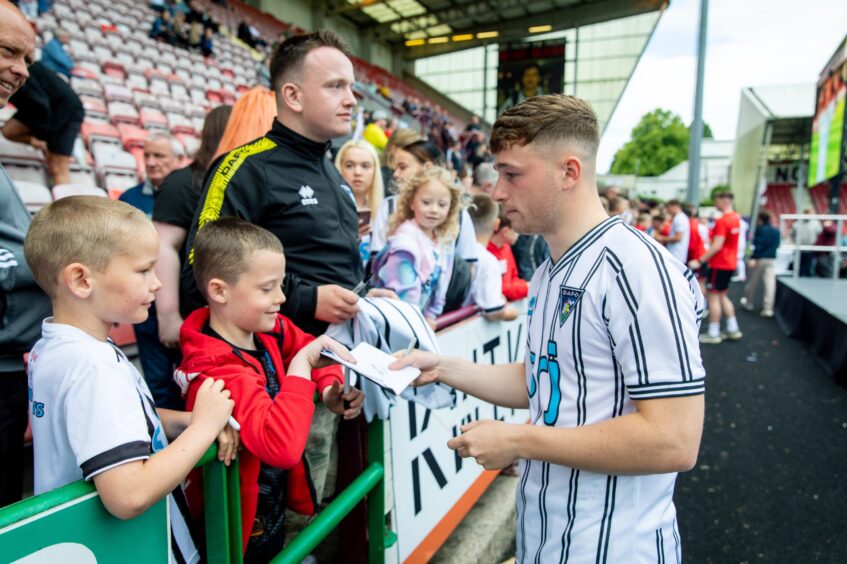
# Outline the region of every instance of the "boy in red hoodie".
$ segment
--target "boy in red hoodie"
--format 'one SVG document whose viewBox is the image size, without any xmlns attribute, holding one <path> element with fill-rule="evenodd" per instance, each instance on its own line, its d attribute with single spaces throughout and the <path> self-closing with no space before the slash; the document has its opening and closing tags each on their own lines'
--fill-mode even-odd
<svg viewBox="0 0 847 564">
<path fill-rule="evenodd" d="M 175 378 L 186 392 L 187 409 L 192 410 L 201 383 L 208 377 L 224 381 L 235 403 L 232 415 L 241 426 L 240 439 L 243 446 L 239 463 L 241 491 L 242 532 L 246 561 L 268 561 L 283 548 L 285 535 L 284 514 L 286 506 L 301 514 L 314 514 L 317 505 L 303 454 L 314 410 L 313 398 L 317 389 L 328 408 L 350 420 L 360 414 L 363 395 L 358 389 L 343 394 L 341 367 L 321 368 L 330 364 L 320 349 L 331 349 L 347 360 L 354 361 L 345 347 L 326 336 L 316 338 L 304 332 L 278 312 L 285 299 L 281 286 L 286 268 L 281 242 L 269 231 L 231 216 L 206 224 L 194 240 L 194 276 L 209 306 L 195 311 L 186 319 L 179 334 L 183 360 Z M 193 512 L 201 511 L 202 491 L 196 478 L 189 494 Z"/>
</svg>

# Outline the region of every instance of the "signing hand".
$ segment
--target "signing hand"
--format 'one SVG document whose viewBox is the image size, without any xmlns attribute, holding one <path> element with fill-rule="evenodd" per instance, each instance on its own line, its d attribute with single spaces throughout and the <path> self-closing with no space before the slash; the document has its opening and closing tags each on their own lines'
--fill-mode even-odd
<svg viewBox="0 0 847 564">
<path fill-rule="evenodd" d="M 394 354 L 399 358 L 387 367 L 392 370 L 398 370 L 405 367 L 413 366 L 421 370 L 421 375 L 411 384 L 416 387 L 438 381 L 438 369 L 440 362 L 440 358 L 437 354 L 418 350 L 414 350 L 404 356 L 402 351 Z"/>
<path fill-rule="evenodd" d="M 448 441 L 447 446 L 456 451 L 464 458 L 473 457 L 476 462 L 488 470 L 504 469 L 514 463 L 519 457 L 517 450 L 513 445 L 517 443 L 512 439 L 518 426 L 494 420 L 480 420 L 461 427 L 462 434 Z"/>
</svg>

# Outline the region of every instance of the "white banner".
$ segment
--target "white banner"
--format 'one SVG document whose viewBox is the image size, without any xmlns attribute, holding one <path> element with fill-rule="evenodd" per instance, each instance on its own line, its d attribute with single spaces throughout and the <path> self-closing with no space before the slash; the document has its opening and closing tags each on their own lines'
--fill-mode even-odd
<svg viewBox="0 0 847 564">
<path fill-rule="evenodd" d="M 415 561 L 425 554 L 430 555 L 444 539 L 444 535 L 459 519 L 457 513 L 466 510 L 467 500 L 460 502 L 485 471 L 471 459 L 463 459 L 447 447 L 447 441 L 458 434 L 461 425 L 480 419 L 496 419 L 518 423 L 527 422 L 529 411 L 499 408 L 457 391 L 457 406 L 452 409 L 430 410 L 416 404 L 401 400 L 391 409 L 390 418 L 394 508 L 400 561 L 405 561 L 415 552 Z M 438 339 L 442 354 L 464 358 L 480 364 L 500 364 L 523 361 L 526 337 L 525 315 L 512 322 L 489 322 L 478 316 L 438 333 Z"/>
</svg>

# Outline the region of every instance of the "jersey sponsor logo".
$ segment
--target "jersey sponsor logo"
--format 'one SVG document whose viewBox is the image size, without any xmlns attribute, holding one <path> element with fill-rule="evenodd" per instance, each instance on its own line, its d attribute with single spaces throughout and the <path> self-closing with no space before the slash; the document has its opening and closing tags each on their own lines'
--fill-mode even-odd
<svg viewBox="0 0 847 564">
<path fill-rule="evenodd" d="M 569 316 L 574 309 L 584 293 L 584 289 L 573 288 L 562 285 L 560 289 L 559 312 L 559 326 L 562 327 Z"/>
<path fill-rule="evenodd" d="M 303 206 L 314 205 L 318 205 L 318 200 L 314 196 L 314 189 L 307 185 L 300 186 L 299 194 L 301 197 L 301 203 Z"/>
</svg>

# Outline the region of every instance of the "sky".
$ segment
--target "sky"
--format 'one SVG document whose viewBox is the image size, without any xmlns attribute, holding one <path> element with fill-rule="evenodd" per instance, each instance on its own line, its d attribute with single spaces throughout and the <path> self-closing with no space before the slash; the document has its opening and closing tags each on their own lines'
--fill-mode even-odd
<svg viewBox="0 0 847 564">
<path fill-rule="evenodd" d="M 734 139 L 741 91 L 744 87 L 782 84 L 815 83 L 818 75 L 847 33 L 847 5 L 841 0 L 805 0 L 801 2 L 782 0 L 709 0 L 703 119 L 711 126 L 715 139 Z M 607 172 L 616 151 L 629 140 L 631 131 L 643 115 L 660 106 L 679 115 L 688 124 L 693 118 L 697 39 L 700 5 L 699 0 L 670 0 L 670 5 L 663 15 L 642 57 L 602 138 L 598 156 L 598 171 Z"/>
</svg>

